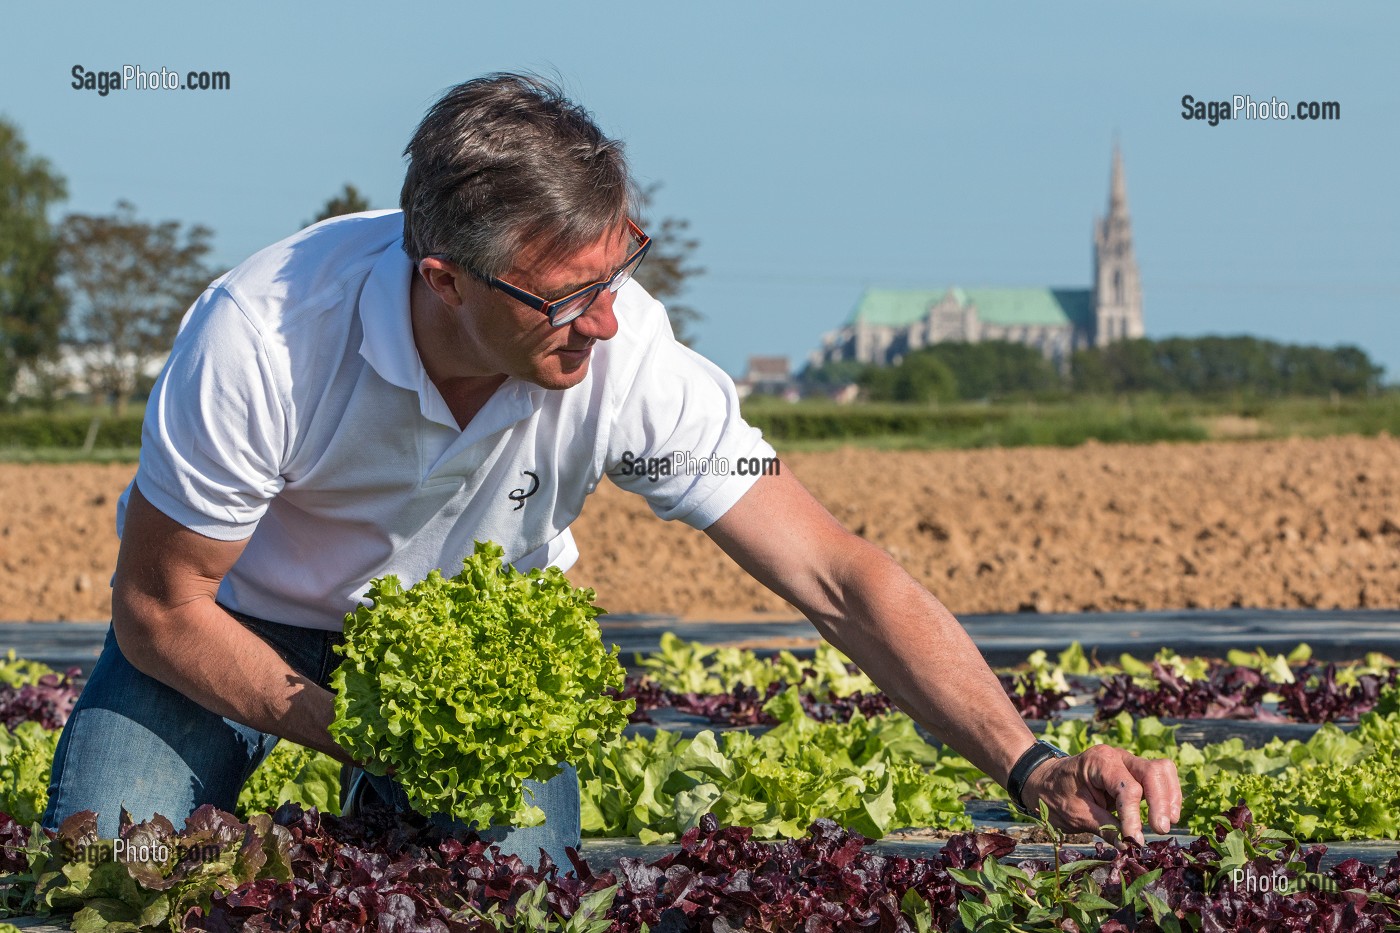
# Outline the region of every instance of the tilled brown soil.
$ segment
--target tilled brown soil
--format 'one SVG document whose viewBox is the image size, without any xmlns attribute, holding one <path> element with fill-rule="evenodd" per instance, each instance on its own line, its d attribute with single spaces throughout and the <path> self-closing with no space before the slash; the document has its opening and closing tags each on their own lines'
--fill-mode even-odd
<svg viewBox="0 0 1400 933">
<path fill-rule="evenodd" d="M 886 550 L 957 613 L 1232 607 L 1307 608 L 1400 607 L 1400 440 L 1385 437 L 1169 445 L 937 452 L 880 452 L 854 449 L 790 455 L 783 461 L 844 524 Z M 0 466 L 0 620 L 102 619 L 108 615 L 108 579 L 116 556 L 113 508 L 133 466 Z M 598 602 L 613 612 L 654 612 L 701 618 L 792 617 L 795 611 L 748 578 L 700 532 L 657 520 L 641 500 L 604 483 L 574 527 L 583 558 L 569 576 L 598 590 Z"/>
</svg>

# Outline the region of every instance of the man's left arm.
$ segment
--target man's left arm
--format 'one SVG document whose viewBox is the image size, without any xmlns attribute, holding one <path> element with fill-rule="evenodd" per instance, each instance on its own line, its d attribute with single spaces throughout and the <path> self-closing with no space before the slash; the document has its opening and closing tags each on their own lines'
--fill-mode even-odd
<svg viewBox="0 0 1400 933">
<path fill-rule="evenodd" d="M 1017 760 L 1035 740 L 969 636 L 949 611 L 881 549 L 844 529 L 783 466 L 781 473 L 764 476 L 705 532 L 749 574 L 802 611 L 832 644 L 853 659 L 905 712 L 1003 786 Z M 1023 790 L 1023 798 L 1032 811 L 1043 798 L 1055 824 L 1064 830 L 1097 832 L 1101 825 L 1120 825 L 1123 836 L 1142 841 L 1141 800 L 1148 800 L 1150 827 L 1162 834 L 1180 817 L 1182 797 L 1174 765 L 1166 760 L 1149 761 L 1108 746 L 1097 746 L 1073 757 L 1049 760 L 1035 769 Z"/>
</svg>

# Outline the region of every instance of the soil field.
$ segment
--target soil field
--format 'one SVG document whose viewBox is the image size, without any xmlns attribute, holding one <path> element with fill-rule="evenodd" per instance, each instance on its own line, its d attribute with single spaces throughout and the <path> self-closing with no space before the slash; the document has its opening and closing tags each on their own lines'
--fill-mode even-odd
<svg viewBox="0 0 1400 933">
<path fill-rule="evenodd" d="M 1400 440 L 1385 437 L 1306 440 L 931 452 L 893 452 L 848 448 L 832 452 L 788 454 L 783 461 L 844 524 L 886 550 L 957 613 L 1197 608 L 1391 608 L 1400 606 Z M 134 471 L 134 465 L 0 465 L 0 620 L 100 620 L 108 617 L 108 581 L 118 548 L 112 522 L 117 496 Z M 707 619 L 793 617 L 793 609 L 749 579 L 700 532 L 657 520 L 641 500 L 604 483 L 573 528 L 583 557 L 569 576 L 598 590 L 598 603 L 611 611 L 659 613 Z"/>
</svg>

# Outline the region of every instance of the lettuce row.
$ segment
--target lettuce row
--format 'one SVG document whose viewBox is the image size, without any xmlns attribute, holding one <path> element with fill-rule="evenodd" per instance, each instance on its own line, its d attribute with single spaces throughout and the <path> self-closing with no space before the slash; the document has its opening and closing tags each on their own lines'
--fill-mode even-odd
<svg viewBox="0 0 1400 933">
<path fill-rule="evenodd" d="M 1349 734 L 1334 725 L 1324 725 L 1306 741 L 1273 740 L 1262 748 L 1246 749 L 1238 738 L 1199 749 L 1185 744 L 1176 755 L 1186 801 L 1183 819 L 1190 831 L 1206 832 L 1217 813 L 1242 801 L 1253 811 L 1256 821 L 1304 840 L 1400 838 L 1400 716 L 1378 711 L 1364 714 L 1357 728 Z M 1381 709 L 1393 709 L 1399 692 L 1393 686 L 1383 696 Z"/>
<path fill-rule="evenodd" d="M 673 840 L 699 824 L 702 817 L 712 813 L 722 824 L 752 827 L 756 838 L 800 838 L 815 819 L 828 818 L 868 837 L 879 838 L 893 829 L 918 825 L 967 830 L 972 826 L 958 797 L 972 790 L 967 781 L 939 770 L 940 752 L 921 740 L 907 716 L 867 719 L 858 714 L 848 723 L 817 723 L 804 714 L 795 686 L 768 702 L 767 708 L 782 724 L 763 734 L 702 732 L 691 740 L 659 730 L 653 738 L 637 737 L 607 746 L 596 745 L 580 769 L 584 834 L 591 836 L 636 836 L 647 843 Z"/>
</svg>

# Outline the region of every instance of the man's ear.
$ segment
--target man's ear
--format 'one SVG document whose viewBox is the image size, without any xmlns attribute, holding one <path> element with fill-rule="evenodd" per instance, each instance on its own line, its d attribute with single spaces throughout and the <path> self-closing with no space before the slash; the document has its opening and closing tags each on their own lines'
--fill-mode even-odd
<svg viewBox="0 0 1400 933">
<path fill-rule="evenodd" d="M 419 274 L 436 296 L 446 304 L 454 307 L 462 303 L 466 272 L 449 261 L 434 257 L 429 257 L 420 261 L 418 267 Z"/>
</svg>

